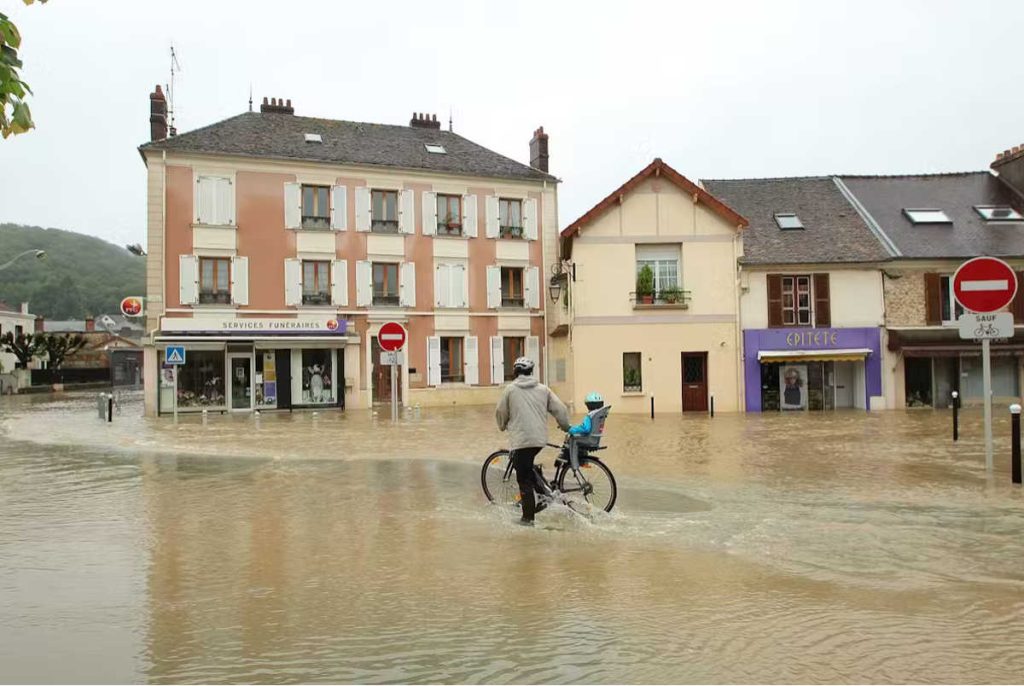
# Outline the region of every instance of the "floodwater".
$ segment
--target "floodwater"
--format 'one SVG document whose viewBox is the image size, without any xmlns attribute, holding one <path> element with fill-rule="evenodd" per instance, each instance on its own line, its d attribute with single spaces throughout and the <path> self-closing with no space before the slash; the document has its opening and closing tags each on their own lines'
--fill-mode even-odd
<svg viewBox="0 0 1024 686">
<path fill-rule="evenodd" d="M 411 412 L 396 426 L 367 412 L 194 417 L 143 421 L 138 398 L 126 404 L 112 424 L 101 423 L 88 396 L 0 400 L 0 682 L 628 682 L 1019 682 L 1024 674 L 1024 494 L 1009 483 L 1007 422 L 1000 416 L 995 477 L 985 477 L 979 413 L 965 412 L 960 445 L 949 440 L 949 413 L 929 411 L 681 418 L 610 415 L 605 458 L 619 480 L 621 499 L 613 514 L 589 520 L 557 508 L 540 513 L 536 530 L 514 526 L 512 512 L 486 505 L 479 487 L 479 463 L 501 441 L 488 408 Z"/>
</svg>

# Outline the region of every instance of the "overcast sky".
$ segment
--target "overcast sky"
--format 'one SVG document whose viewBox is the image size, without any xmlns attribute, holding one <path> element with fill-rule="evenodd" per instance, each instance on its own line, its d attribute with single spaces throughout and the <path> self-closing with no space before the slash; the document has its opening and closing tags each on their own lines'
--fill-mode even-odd
<svg viewBox="0 0 1024 686">
<path fill-rule="evenodd" d="M 391 2 L 63 0 L 25 7 L 20 0 L 0 0 L 0 8 L 22 29 L 23 76 L 36 93 L 30 101 L 37 130 L 0 142 L 0 221 L 66 228 L 121 243 L 145 241 L 145 168 L 135 148 L 148 139 L 148 92 L 169 80 L 169 47 L 173 41 L 181 66 L 175 96 L 177 128 L 184 132 L 246 111 L 251 82 L 256 103 L 264 96 L 291 98 L 297 114 L 404 125 L 413 111 L 433 112 L 446 121 L 451 109 L 456 133 L 526 163 L 529 138 L 539 124 L 550 134 L 551 171 L 562 179 L 559 223 L 565 226 L 659 155 L 690 179 L 986 169 L 997 151 L 1024 142 L 1021 37 L 1024 3 L 1013 0 L 794 2 L 487 2 L 395 1 Z"/>
</svg>

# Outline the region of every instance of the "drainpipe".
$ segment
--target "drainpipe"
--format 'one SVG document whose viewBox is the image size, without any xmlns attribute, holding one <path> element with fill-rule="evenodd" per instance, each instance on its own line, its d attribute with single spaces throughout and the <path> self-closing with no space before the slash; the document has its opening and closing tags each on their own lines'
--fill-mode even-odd
<svg viewBox="0 0 1024 686">
<path fill-rule="evenodd" d="M 736 269 L 736 275 L 734 281 L 735 321 L 736 354 L 737 366 L 737 398 L 738 408 L 745 408 L 745 398 L 744 393 L 745 377 L 744 354 L 742 347 L 742 341 L 741 294 L 741 283 L 740 274 L 743 268 L 738 262 L 739 252 L 738 247 L 742 235 L 738 228 L 733 243 L 733 263 Z"/>
</svg>

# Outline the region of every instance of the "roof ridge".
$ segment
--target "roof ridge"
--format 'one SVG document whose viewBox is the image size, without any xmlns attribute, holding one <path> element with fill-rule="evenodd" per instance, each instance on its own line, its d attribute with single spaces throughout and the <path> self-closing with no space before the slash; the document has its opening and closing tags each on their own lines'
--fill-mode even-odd
<svg viewBox="0 0 1024 686">
<path fill-rule="evenodd" d="M 703 178 L 699 180 L 702 183 L 750 181 L 773 181 L 806 180 L 830 180 L 834 175 L 810 175 L 806 176 L 774 177 L 755 177 L 733 178 L 728 179 L 724 178 L 713 179 L 707 178 Z"/>
<path fill-rule="evenodd" d="M 935 172 L 915 173 L 893 174 L 838 174 L 833 175 L 840 178 L 855 179 L 885 179 L 908 178 L 928 178 L 979 175 L 992 175 L 992 172 L 988 170 L 973 170 L 971 171 Z"/>
<path fill-rule="evenodd" d="M 169 141 L 181 139 L 183 137 L 187 137 L 223 124 L 229 121 L 244 117 L 249 114 L 255 114 L 248 112 L 244 112 L 239 114 L 231 116 L 204 126 L 184 132 L 176 134 L 174 136 L 162 139 L 148 141 L 140 145 L 138 149 L 149 147 L 155 144 L 165 143 Z"/>
</svg>

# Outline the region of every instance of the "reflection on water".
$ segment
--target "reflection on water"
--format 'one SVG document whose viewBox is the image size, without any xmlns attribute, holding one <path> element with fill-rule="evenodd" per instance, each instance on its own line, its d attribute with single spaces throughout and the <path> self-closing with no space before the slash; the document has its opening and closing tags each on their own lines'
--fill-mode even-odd
<svg viewBox="0 0 1024 686">
<path fill-rule="evenodd" d="M 560 510 L 543 512 L 536 531 L 513 526 L 513 513 L 486 506 L 478 488 L 479 462 L 500 440 L 488 410 L 426 411 L 394 427 L 366 413 L 231 416 L 148 422 L 132 404 L 110 425 L 99 424 L 87 401 L 4 400 L 0 408 L 0 681 L 56 681 L 675 682 L 1020 681 L 1024 658 L 1024 497 L 1009 485 L 1007 460 L 998 459 L 996 480 L 985 480 L 977 416 L 967 414 L 957 448 L 948 440 L 947 415 L 935 412 L 699 418 L 611 416 L 607 455 L 623 494 L 614 513 L 589 521 Z M 1005 425 L 999 425 L 997 455 L 1006 458 Z"/>
</svg>

